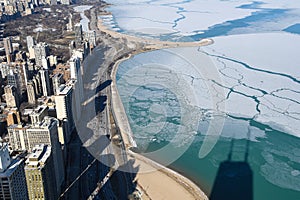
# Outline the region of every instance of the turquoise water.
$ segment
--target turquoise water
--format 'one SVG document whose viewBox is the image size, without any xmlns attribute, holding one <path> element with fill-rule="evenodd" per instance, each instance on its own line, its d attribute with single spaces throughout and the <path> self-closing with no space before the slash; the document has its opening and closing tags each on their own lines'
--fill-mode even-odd
<svg viewBox="0 0 300 200">
<path fill-rule="evenodd" d="M 138 146 L 138 151 L 143 153 L 160 163 L 165 164 L 188 177 L 203 189 L 209 197 L 214 191 L 218 193 L 232 184 L 238 191 L 232 192 L 247 194 L 254 198 L 232 198 L 230 199 L 280 200 L 284 199 L 293 200 L 300 200 L 300 138 L 293 136 L 291 132 L 296 135 L 295 130 L 289 130 L 284 126 L 299 122 L 298 110 L 300 103 L 299 97 L 300 91 L 298 82 L 289 85 L 285 84 L 288 77 L 297 80 L 297 74 L 280 73 L 280 76 L 272 76 L 276 73 L 266 73 L 261 66 L 248 66 L 252 69 L 243 67 L 244 60 L 236 60 L 233 64 L 233 58 L 225 58 L 225 52 L 213 52 L 218 54 L 217 61 L 221 63 L 218 69 L 228 88 L 227 100 L 240 94 L 240 101 L 230 103 L 236 103 L 237 113 L 251 101 L 258 103 L 250 113 L 234 115 L 228 112 L 218 113 L 209 105 L 212 101 L 205 77 L 192 70 L 184 59 L 177 55 L 162 51 L 141 54 L 121 63 L 117 75 L 117 86 Z M 222 23 L 212 24 L 207 30 L 195 30 L 195 34 L 189 36 L 181 35 L 177 31 L 176 27 L 181 20 L 186 19 L 184 5 L 194 1 L 163 2 L 159 5 L 172 9 L 176 7 L 179 17 L 173 21 L 174 33 L 162 34 L 154 36 L 128 30 L 123 30 L 115 18 L 122 18 L 124 13 L 119 13 L 120 5 L 127 6 L 117 0 L 112 0 L 119 8 L 112 7 L 108 9 L 113 13 L 113 28 L 118 28 L 119 32 L 141 36 L 155 37 L 164 40 L 196 40 L 207 37 L 213 37 L 254 33 L 287 32 L 299 34 L 299 25 L 300 19 L 299 12 L 289 8 L 283 8 L 276 6 L 262 9 L 264 2 L 246 2 L 239 8 L 244 9 L 254 9 L 251 15 L 226 21 Z M 200 158 L 199 151 L 205 140 L 210 124 L 218 115 L 225 121 L 221 134 L 212 150 L 204 158 Z M 136 5 L 146 5 L 159 4 L 160 1 L 136 1 Z M 274 94 L 266 106 L 261 101 L 267 93 Z M 193 105 L 192 95 L 203 97 L 197 105 Z M 268 82 L 278 82 L 283 84 L 273 89 Z M 224 171 L 224 166 L 232 166 L 230 170 Z M 264 106 L 268 107 L 267 112 L 259 109 Z M 259 121 L 261 111 L 265 112 L 261 119 L 267 119 Z M 283 120 L 271 123 L 276 117 Z M 220 180 L 224 188 L 217 188 Z M 175 156 L 173 162 L 169 162 L 171 156 Z M 253 81 L 256 77 L 265 79 Z M 178 151 L 180 156 L 173 154 Z M 213 87 L 222 86 L 226 85 L 220 84 Z M 281 106 L 286 110 L 280 111 Z M 279 69 L 271 69 L 275 72 Z M 293 121 L 285 121 L 293 118 Z"/>
<path fill-rule="evenodd" d="M 262 139 L 258 142 L 250 142 L 249 147 L 249 153 L 248 162 L 253 172 L 253 193 L 254 199 L 299 199 L 300 197 L 299 191 L 287 188 L 281 187 L 280 184 L 284 184 L 287 187 L 299 187 L 299 179 L 291 177 L 291 172 L 285 165 L 285 163 L 291 163 L 299 168 L 299 162 L 292 162 L 290 157 L 297 157 L 294 152 L 299 152 L 299 139 L 274 131 L 268 131 L 266 138 Z M 182 171 L 199 185 L 208 194 L 210 194 L 211 190 L 220 162 L 227 160 L 227 155 L 230 151 L 231 142 L 227 139 L 220 139 L 213 150 L 206 158 L 202 159 L 197 158 L 199 145 L 201 145 L 201 136 L 198 139 L 181 158 L 171 165 L 175 169 Z M 246 145 L 246 140 L 234 140 L 233 160 L 238 161 L 244 160 L 243 156 Z M 269 182 L 267 178 L 276 178 L 278 182 L 277 185 Z M 273 163 L 266 159 L 274 159 Z"/>
<path fill-rule="evenodd" d="M 253 195 L 255 200 L 266 199 L 272 199 L 277 200 L 286 199 L 295 200 L 300 199 L 300 184 L 299 171 L 295 170 L 300 168 L 300 139 L 282 132 L 270 129 L 262 124 L 242 119 L 234 119 L 228 118 L 226 122 L 226 127 L 223 134 L 229 135 L 233 132 L 237 132 L 237 129 L 244 130 L 239 127 L 250 125 L 254 134 L 257 132 L 264 132 L 265 136 L 257 139 L 257 141 L 250 141 L 248 149 L 249 156 L 247 160 L 253 172 Z M 199 131 L 192 144 L 184 154 L 177 160 L 168 167 L 170 167 L 183 174 L 192 180 L 202 188 L 206 194 L 210 194 L 217 172 L 220 163 L 228 159 L 228 156 L 233 140 L 232 161 L 244 161 L 245 154 L 247 150 L 247 139 L 235 139 L 228 137 L 222 137 L 218 142 L 209 155 L 202 159 L 198 158 L 199 149 L 202 144 L 204 136 Z M 154 141 L 143 138 L 136 139 L 139 145 L 144 144 L 144 140 L 149 140 L 145 152 L 151 152 L 164 147 L 170 142 L 163 139 L 168 133 L 163 129 L 159 136 L 153 136 L 156 138 L 161 138 Z M 147 112 L 147 106 L 141 106 L 140 101 L 133 101 L 130 108 L 130 116 L 141 123 L 146 118 L 140 117 L 142 112 Z M 158 155 L 150 157 L 163 164 L 165 158 Z M 205 123 L 201 123 L 199 129 L 205 128 Z M 137 137 L 139 134 L 133 130 Z M 176 120 L 172 122 L 176 125 Z"/>
<path fill-rule="evenodd" d="M 188 147 L 177 160 L 177 158 L 171 163 L 166 163 L 169 167 L 183 174 L 192 180 L 204 190 L 206 194 L 210 195 L 221 163 L 229 159 L 230 151 L 232 155 L 230 161 L 235 162 L 239 161 L 245 163 L 250 166 L 252 173 L 251 183 L 248 188 L 253 195 L 253 199 L 259 200 L 262 199 L 288 199 L 295 200 L 300 199 L 300 138 L 291 135 L 278 129 L 274 126 L 261 123 L 252 118 L 232 116 L 228 114 L 223 115 L 225 121 L 221 136 L 211 152 L 205 158 L 198 158 L 199 150 L 203 143 L 208 127 L 209 123 L 213 117 L 214 112 L 209 109 L 199 108 L 196 112 L 203 113 L 195 129 L 191 130 L 186 124 L 182 124 L 183 115 L 182 110 L 186 109 L 180 101 L 182 97 L 172 90 L 172 85 L 167 85 L 160 80 L 166 78 L 172 83 L 172 73 L 158 72 L 157 69 L 164 69 L 163 61 L 160 56 L 164 57 L 168 61 L 167 55 L 162 51 L 148 53 L 140 54 L 120 64 L 117 76 L 117 84 L 121 98 L 128 116 L 135 139 L 138 145 L 139 152 L 146 153 L 153 153 L 149 157 L 163 164 L 173 155 L 174 151 L 182 151 L 182 145 L 188 145 Z M 150 64 L 150 60 L 155 61 L 156 59 L 160 60 L 161 65 L 151 67 L 145 71 L 138 71 L 136 68 L 146 69 L 142 62 Z M 164 150 L 170 143 L 172 148 L 163 153 L 158 150 Z M 153 84 L 152 79 L 157 78 L 157 84 Z M 186 132 L 179 132 L 182 127 Z M 185 141 L 186 139 L 192 142 L 190 143 Z M 178 85 L 177 89 L 182 90 Z M 178 60 L 173 61 L 178 63 Z"/>
</svg>

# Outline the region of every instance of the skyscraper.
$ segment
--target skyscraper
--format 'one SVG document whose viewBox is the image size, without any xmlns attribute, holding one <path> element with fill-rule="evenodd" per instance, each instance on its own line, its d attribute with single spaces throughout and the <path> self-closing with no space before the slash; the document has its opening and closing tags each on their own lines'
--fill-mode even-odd
<svg viewBox="0 0 300 200">
<path fill-rule="evenodd" d="M 27 62 L 26 64 L 22 64 L 22 66 L 20 67 L 22 83 L 22 87 L 23 85 L 25 90 L 25 86 L 26 86 L 29 79 L 31 74 L 29 72 Z"/>
<path fill-rule="evenodd" d="M 7 87 L 6 85 L 4 89 L 6 104 L 8 105 L 6 106 L 12 108 L 15 107 L 19 107 L 19 97 L 17 93 L 17 91 L 15 87 L 11 85 L 7 85 Z"/>
<path fill-rule="evenodd" d="M 71 57 L 73 54 L 73 52 L 76 48 L 75 41 L 71 41 L 69 45 L 69 51 Z"/>
<path fill-rule="evenodd" d="M 11 159 L 10 154 L 9 156 L 8 148 L 7 144 L 3 143 L 0 143 L 0 199 L 7 200 L 28 199 L 28 196 L 26 184 L 24 168 L 24 160 L 19 158 L 17 158 Z"/>
<path fill-rule="evenodd" d="M 4 63 L 0 63 L 0 68 L 2 76 L 2 78 L 5 78 L 7 75 L 8 74 L 10 73 L 10 66 L 8 64 Z"/>
<path fill-rule="evenodd" d="M 49 69 L 49 64 L 50 66 L 49 59 L 47 58 L 42 58 L 42 65 L 43 69 Z"/>
<path fill-rule="evenodd" d="M 22 93 L 23 85 L 22 75 L 20 69 L 17 67 L 10 69 L 8 74 L 7 75 L 7 84 L 10 85 L 14 86 L 16 89 L 19 95 L 20 94 Z"/>
<path fill-rule="evenodd" d="M 74 55 L 69 61 L 70 65 L 71 79 L 78 79 L 78 76 L 81 76 L 81 70 L 80 59 L 78 57 L 74 57 Z"/>
<path fill-rule="evenodd" d="M 56 110 L 57 114 L 57 118 L 62 121 L 63 120 L 67 120 L 67 124 L 68 129 L 67 130 L 68 132 L 66 137 L 68 142 L 70 135 L 74 128 L 74 122 L 72 108 L 72 95 L 73 91 L 72 86 L 61 85 L 59 88 L 57 95 L 55 96 Z"/>
<path fill-rule="evenodd" d="M 91 50 L 89 41 L 84 41 L 83 46 L 84 58 L 82 59 L 84 59 L 90 54 L 90 50 Z"/>
<path fill-rule="evenodd" d="M 13 61 L 12 59 L 13 49 L 12 44 L 11 37 L 7 37 L 9 38 L 4 38 L 3 41 L 6 55 L 7 59 L 8 64 L 9 63 Z"/>
<path fill-rule="evenodd" d="M 73 29 L 73 16 L 70 12 L 68 20 L 67 29 L 68 31 L 72 31 Z"/>
<path fill-rule="evenodd" d="M 64 76 L 60 73 L 55 74 L 52 78 L 52 83 L 54 95 L 57 95 L 60 85 L 64 82 L 63 77 Z"/>
<path fill-rule="evenodd" d="M 36 65 L 38 66 L 42 66 L 42 59 L 47 57 L 48 55 L 49 57 L 49 48 L 48 44 L 44 43 L 38 43 L 38 44 L 34 46 L 34 50 Z"/>
<path fill-rule="evenodd" d="M 36 104 L 36 96 L 38 95 L 36 95 L 34 82 L 32 80 L 28 82 L 27 85 L 27 89 L 28 103 L 33 105 Z"/>
<path fill-rule="evenodd" d="M 49 63 L 49 64 L 52 68 L 54 65 L 57 65 L 57 56 L 51 55 L 48 57 Z"/>
<path fill-rule="evenodd" d="M 35 123 L 31 126 L 23 127 L 20 125 L 12 125 L 8 127 L 8 132 L 10 145 L 13 150 L 26 150 L 30 152 L 33 150 L 36 145 L 42 144 L 46 145 L 51 146 L 51 150 L 53 155 L 55 174 L 54 172 L 57 187 L 56 189 L 57 193 L 61 193 L 61 187 L 64 180 L 64 167 L 63 156 L 61 146 L 59 142 L 58 135 L 58 120 L 54 118 L 46 116 L 43 118 L 45 114 L 45 108 L 41 107 L 31 116 L 33 122 Z"/>
<path fill-rule="evenodd" d="M 77 119 L 80 119 L 81 115 L 81 105 L 83 98 L 83 88 L 82 71 L 81 60 L 77 57 L 75 56 L 71 58 L 69 62 L 70 64 L 71 78 L 73 82 L 73 88 L 74 98 L 72 103 L 73 105 L 73 120 L 76 122 Z"/>
<path fill-rule="evenodd" d="M 28 36 L 26 37 L 27 45 L 28 51 L 29 49 L 34 47 L 34 40 L 32 36 Z"/>
<path fill-rule="evenodd" d="M 34 76 L 32 80 L 34 84 L 35 88 L 36 95 L 39 96 L 41 95 L 42 91 L 41 83 L 40 76 L 39 74 L 36 74 L 35 78 Z"/>
<path fill-rule="evenodd" d="M 56 173 L 55 172 L 53 157 L 51 147 L 42 144 L 34 147 L 32 152 L 26 161 L 25 172 L 28 191 L 29 199 L 37 199 L 52 200 L 56 200 L 58 196 L 56 189 L 57 188 L 56 183 L 55 176 L 52 175 Z"/>
<path fill-rule="evenodd" d="M 79 48 L 81 46 L 83 39 L 82 25 L 79 23 L 78 23 L 74 26 L 75 38 L 75 44 L 76 48 Z"/>
<path fill-rule="evenodd" d="M 41 80 L 42 90 L 43 96 L 49 96 L 53 93 L 51 93 L 51 89 L 50 80 L 49 71 L 45 69 L 41 69 L 40 71 L 39 69 L 39 72 Z"/>
<path fill-rule="evenodd" d="M 43 123 L 33 125 L 29 128 L 26 130 L 28 139 L 29 147 L 31 150 L 35 146 L 41 144 L 43 144 L 51 146 L 51 149 L 53 156 L 55 172 L 55 177 L 56 181 L 57 191 L 59 194 L 61 191 L 61 187 L 64 180 L 64 170 L 63 157 L 61 146 L 59 142 L 58 135 L 58 127 L 59 123 L 57 119 L 51 117 L 45 116 L 42 122 Z"/>
<path fill-rule="evenodd" d="M 85 35 L 85 39 L 89 42 L 91 46 L 95 47 L 96 45 L 96 32 L 95 30 L 91 30 L 89 31 L 88 31 L 84 33 Z"/>
<path fill-rule="evenodd" d="M 0 114 L 0 136 L 1 138 L 5 136 L 7 133 L 7 127 L 6 129 L 7 125 L 7 116 L 3 114 Z"/>
</svg>

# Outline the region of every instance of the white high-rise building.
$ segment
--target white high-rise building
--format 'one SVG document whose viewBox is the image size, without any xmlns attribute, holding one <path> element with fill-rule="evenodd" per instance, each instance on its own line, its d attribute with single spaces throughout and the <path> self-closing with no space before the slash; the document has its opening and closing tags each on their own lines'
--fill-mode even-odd
<svg viewBox="0 0 300 200">
<path fill-rule="evenodd" d="M 29 49 L 34 47 L 34 40 L 32 36 L 28 36 L 26 37 L 27 45 L 28 51 Z"/>
<path fill-rule="evenodd" d="M 44 43 L 38 43 L 38 44 L 34 46 L 34 50 L 36 65 L 38 66 L 42 66 L 42 59 L 47 57 L 48 55 L 49 57 L 49 48 L 48 44 Z"/>
<path fill-rule="evenodd" d="M 23 64 L 22 67 L 22 76 L 24 77 L 23 80 L 24 78 L 23 85 L 26 86 L 28 82 L 29 73 L 28 70 L 28 65 L 27 64 Z"/>
<path fill-rule="evenodd" d="M 39 71 L 41 79 L 41 83 L 42 87 L 43 96 L 49 96 L 51 95 L 51 91 L 50 80 L 49 71 L 45 69 L 43 69 L 39 70 Z"/>
<path fill-rule="evenodd" d="M 95 30 L 91 30 L 89 31 L 88 31 L 84 33 L 85 37 L 85 38 L 90 44 L 91 45 L 94 47 L 96 46 L 96 32 Z"/>
<path fill-rule="evenodd" d="M 48 70 L 49 68 L 50 62 L 49 64 L 49 59 L 47 58 L 42 58 L 42 65 L 43 69 L 44 69 Z"/>
<path fill-rule="evenodd" d="M 51 55 L 48 57 L 50 66 L 52 66 L 57 65 L 58 61 L 57 63 L 57 56 Z"/>
<path fill-rule="evenodd" d="M 78 76 L 81 76 L 81 71 L 80 58 L 75 56 L 73 56 L 69 61 L 70 67 L 70 71 L 71 79 L 78 79 Z"/>
<path fill-rule="evenodd" d="M 64 80 L 63 79 L 63 75 L 59 73 L 57 74 L 55 74 L 52 78 L 52 84 L 54 95 L 58 95 L 57 94 L 59 90 L 60 85 L 63 84 Z"/>
<path fill-rule="evenodd" d="M 67 119 L 67 129 L 66 138 L 68 142 L 72 132 L 74 129 L 74 123 L 72 105 L 72 95 L 73 91 L 72 86 L 68 85 L 61 85 L 59 88 L 55 97 L 56 108 L 57 118 L 61 121 L 65 121 L 65 123 Z"/>
<path fill-rule="evenodd" d="M 35 54 L 34 47 L 30 47 L 28 50 L 29 54 L 29 58 L 31 59 L 35 59 Z"/>
<path fill-rule="evenodd" d="M 82 77 L 83 71 L 81 63 L 81 59 L 79 57 L 73 56 L 70 60 L 69 62 L 70 64 L 71 78 L 73 87 L 74 98 L 72 104 L 73 102 L 73 111 L 74 121 L 76 122 L 81 116 L 81 104 L 83 100 L 83 82 Z"/>
</svg>

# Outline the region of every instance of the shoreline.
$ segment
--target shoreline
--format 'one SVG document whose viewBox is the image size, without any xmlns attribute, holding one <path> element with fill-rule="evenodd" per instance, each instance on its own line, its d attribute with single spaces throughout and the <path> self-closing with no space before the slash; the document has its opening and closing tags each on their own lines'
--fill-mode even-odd
<svg viewBox="0 0 300 200">
<path fill-rule="evenodd" d="M 115 31 L 110 29 L 106 26 L 103 24 L 103 20 L 100 18 L 98 18 L 97 27 L 100 31 L 114 38 L 119 39 L 126 39 L 127 43 L 133 42 L 145 44 L 145 52 L 149 50 L 156 50 L 169 48 L 182 47 L 194 47 L 205 46 L 213 44 L 214 42 L 213 40 L 209 38 L 205 38 L 198 41 L 188 42 L 181 42 L 163 41 L 155 39 L 138 37 L 118 32 Z"/>
<path fill-rule="evenodd" d="M 120 63 L 131 58 L 131 57 L 140 53 L 144 53 L 148 51 L 138 51 L 133 54 L 131 54 L 126 57 L 120 59 L 115 62 L 112 68 L 111 77 L 112 81 L 111 86 L 111 100 L 112 112 L 114 112 L 115 119 L 117 124 L 120 130 L 122 140 L 124 143 L 126 150 L 130 157 L 131 157 L 139 164 L 134 167 L 139 167 L 145 170 L 141 172 L 139 170 L 137 173 L 137 183 L 139 190 L 143 192 L 149 199 L 153 199 L 154 195 L 155 199 L 174 199 L 176 196 L 160 198 L 156 196 L 157 190 L 161 190 L 166 191 L 170 194 L 174 189 L 174 187 L 178 188 L 174 191 L 180 191 L 180 188 L 184 188 L 182 192 L 185 193 L 180 199 L 191 199 L 208 200 L 207 195 L 202 191 L 200 187 L 196 185 L 193 181 L 176 171 L 165 166 L 162 166 L 161 164 L 142 155 L 131 151 L 130 148 L 138 146 L 134 140 L 134 136 L 132 131 L 122 102 L 117 88 L 116 79 L 116 74 Z M 167 186 L 170 188 L 169 191 L 165 188 L 162 189 L 161 186 L 155 188 L 149 191 L 149 184 L 156 184 L 149 181 L 149 176 L 157 177 L 158 182 L 164 176 L 174 182 L 177 186 Z M 177 192 L 176 197 L 181 196 Z M 119 108 L 117 112 L 115 107 Z M 148 175 L 142 175 L 144 174 L 150 174 Z"/>
<path fill-rule="evenodd" d="M 207 200 L 208 198 L 204 192 L 194 182 L 178 172 L 162 165 L 140 154 L 135 153 L 130 150 L 131 147 L 137 147 L 136 143 L 122 102 L 116 84 L 116 74 L 120 63 L 131 58 L 133 56 L 138 54 L 161 49 L 181 47 L 196 47 L 209 45 L 213 43 L 213 39 L 205 39 L 193 42 L 177 42 L 163 41 L 145 38 L 140 38 L 113 31 L 107 28 L 103 23 L 100 17 L 97 22 L 97 27 L 101 34 L 107 35 L 112 38 L 125 40 L 123 45 L 132 50 L 128 53 L 119 57 L 112 63 L 112 67 L 110 75 L 112 82 L 110 87 L 111 89 L 111 109 L 116 125 L 119 129 L 120 133 L 126 152 L 130 158 L 134 158 L 137 167 L 141 169 L 137 173 L 137 182 L 138 188 L 144 195 L 141 199 L 172 199 L 176 198 L 183 199 L 192 199 Z M 163 185 L 160 184 L 163 179 L 166 183 Z M 173 191 L 177 191 L 174 195 Z"/>
<path fill-rule="evenodd" d="M 155 199 L 173 199 L 180 196 L 180 199 L 191 199 L 208 200 L 207 195 L 202 191 L 200 187 L 196 185 L 193 181 L 186 177 L 182 174 L 155 161 L 140 154 L 130 151 L 131 147 L 136 147 L 136 144 L 134 140 L 134 136 L 131 130 L 129 122 L 127 118 L 123 104 L 119 95 L 116 83 L 116 74 L 120 63 L 131 58 L 132 56 L 137 54 L 147 52 L 145 51 L 139 51 L 134 54 L 129 55 L 116 61 L 112 69 L 111 76 L 112 81 L 111 86 L 111 98 L 112 112 L 114 112 L 116 123 L 120 130 L 122 140 L 125 146 L 127 154 L 136 161 L 136 165 L 134 167 L 142 168 L 142 170 L 137 172 L 137 183 L 139 190 L 143 192 L 149 199 L 153 199 L 154 195 Z M 157 179 L 159 183 L 161 179 L 168 179 L 167 188 L 162 188 L 161 185 L 157 187 L 150 189 L 150 184 L 155 185 L 154 181 L 149 180 L 150 176 L 158 178 Z M 164 190 L 167 193 L 171 194 L 174 190 L 178 192 L 174 196 L 164 197 L 164 198 L 157 196 L 157 193 L 162 194 Z M 117 112 L 114 106 L 118 108 Z M 173 184 L 169 182 L 172 180 Z"/>
</svg>

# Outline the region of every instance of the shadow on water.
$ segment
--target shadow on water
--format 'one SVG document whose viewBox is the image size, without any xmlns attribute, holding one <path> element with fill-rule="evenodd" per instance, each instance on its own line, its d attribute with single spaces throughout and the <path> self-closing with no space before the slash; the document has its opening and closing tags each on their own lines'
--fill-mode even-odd
<svg viewBox="0 0 300 200">
<path fill-rule="evenodd" d="M 210 196 L 209 200 L 253 200 L 253 173 L 249 164 L 248 165 L 249 145 L 249 138 L 246 145 L 246 149 L 243 161 L 233 161 L 232 156 L 234 144 L 234 140 L 232 140 L 229 154 L 228 155 L 228 159 L 222 162 L 219 167 L 213 186 Z M 248 139 L 250 133 L 248 131 Z"/>
</svg>

